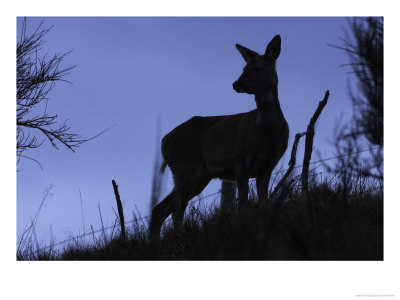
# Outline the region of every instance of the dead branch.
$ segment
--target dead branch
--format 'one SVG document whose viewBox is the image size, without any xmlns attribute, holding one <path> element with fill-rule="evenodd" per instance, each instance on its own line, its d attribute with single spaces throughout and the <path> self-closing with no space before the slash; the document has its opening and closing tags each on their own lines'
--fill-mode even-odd
<svg viewBox="0 0 400 300">
<path fill-rule="evenodd" d="M 305 146 L 305 150 L 303 162 L 302 175 L 302 193 L 308 192 L 308 184 L 309 170 L 309 166 L 311 158 L 313 145 L 313 140 L 315 132 L 315 124 L 324 107 L 326 106 L 330 94 L 328 89 L 325 94 L 324 99 L 320 101 L 318 106 L 308 125 L 306 135 Z"/>
<path fill-rule="evenodd" d="M 291 153 L 291 157 L 289 163 L 289 167 L 288 169 L 275 188 L 270 197 L 270 199 L 274 199 L 281 188 L 291 173 L 296 163 L 296 154 L 298 145 L 300 138 L 307 134 L 304 132 L 302 133 L 297 133 L 295 137 L 295 142 L 294 140 Z"/>
<path fill-rule="evenodd" d="M 296 134 L 293 144 L 291 153 L 291 157 L 289 163 L 289 167 L 284 175 L 275 188 L 270 197 L 273 200 L 277 195 L 279 191 L 282 187 L 293 170 L 296 163 L 296 154 L 299 141 L 301 137 L 306 136 L 305 151 L 303 163 L 302 182 L 302 190 L 307 192 L 308 188 L 308 179 L 309 167 L 311 156 L 313 143 L 313 139 L 315 132 L 315 124 L 318 118 L 326 104 L 329 96 L 330 95 L 329 90 L 327 90 L 323 100 L 319 102 L 319 104 L 311 119 L 306 132 Z"/>
<path fill-rule="evenodd" d="M 118 210 L 119 217 L 121 230 L 121 236 L 124 240 L 126 238 L 125 227 L 124 217 L 122 204 L 120 198 L 120 196 L 118 190 L 118 186 L 115 181 L 116 180 L 112 180 L 112 183 L 116 199 Z"/>
</svg>

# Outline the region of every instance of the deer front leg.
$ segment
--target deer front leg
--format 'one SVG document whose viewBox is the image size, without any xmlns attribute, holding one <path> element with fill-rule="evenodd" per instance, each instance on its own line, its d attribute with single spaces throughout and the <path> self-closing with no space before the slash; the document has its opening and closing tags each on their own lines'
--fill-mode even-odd
<svg viewBox="0 0 400 300">
<path fill-rule="evenodd" d="M 242 166 L 237 164 L 236 169 L 236 175 L 238 191 L 238 197 L 239 207 L 241 207 L 247 204 L 248 202 L 248 189 L 249 191 L 248 182 L 249 178 L 244 174 L 244 170 Z"/>
<path fill-rule="evenodd" d="M 256 177 L 256 183 L 257 191 L 258 201 L 264 201 L 267 199 L 268 195 L 268 189 L 271 173 L 273 171 L 268 171 L 267 173 Z"/>
</svg>

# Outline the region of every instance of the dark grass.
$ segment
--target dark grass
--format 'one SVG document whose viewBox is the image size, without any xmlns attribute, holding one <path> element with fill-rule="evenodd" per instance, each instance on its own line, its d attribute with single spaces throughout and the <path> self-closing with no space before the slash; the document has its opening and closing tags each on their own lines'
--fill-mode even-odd
<svg viewBox="0 0 400 300">
<path fill-rule="evenodd" d="M 175 236 L 172 222 L 168 222 L 163 226 L 161 242 L 157 252 L 150 246 L 147 225 L 137 222 L 129 229 L 126 240 L 115 238 L 98 238 L 89 243 L 77 241 L 70 243 L 58 252 L 48 250 L 41 253 L 32 248 L 19 255 L 19 260 L 383 260 L 383 189 L 369 183 L 359 181 L 347 192 L 339 185 L 333 189 L 328 183 L 314 184 L 307 195 L 302 195 L 296 187 L 287 190 L 274 201 L 261 204 L 251 199 L 248 205 L 240 209 L 234 203 L 231 209 L 223 211 L 213 206 L 204 212 L 192 205 L 187 209 L 182 236 Z"/>
</svg>

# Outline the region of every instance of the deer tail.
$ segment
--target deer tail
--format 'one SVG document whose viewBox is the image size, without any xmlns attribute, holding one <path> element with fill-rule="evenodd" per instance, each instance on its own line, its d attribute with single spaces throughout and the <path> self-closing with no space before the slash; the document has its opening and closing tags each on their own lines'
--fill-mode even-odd
<svg viewBox="0 0 400 300">
<path fill-rule="evenodd" d="M 160 168 L 160 172 L 163 173 L 164 173 L 166 168 L 168 164 L 165 160 L 162 162 L 162 164 Z"/>
</svg>

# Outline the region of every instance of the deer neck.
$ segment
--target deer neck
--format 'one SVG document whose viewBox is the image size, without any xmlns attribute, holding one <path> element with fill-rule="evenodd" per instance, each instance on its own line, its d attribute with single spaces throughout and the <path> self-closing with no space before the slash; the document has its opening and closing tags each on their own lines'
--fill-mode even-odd
<svg viewBox="0 0 400 300">
<path fill-rule="evenodd" d="M 277 91 L 270 91 L 263 94 L 255 94 L 255 100 L 257 107 L 257 124 L 262 125 L 270 126 L 275 124 L 283 119 L 283 114 L 281 110 L 277 94 Z"/>
</svg>

